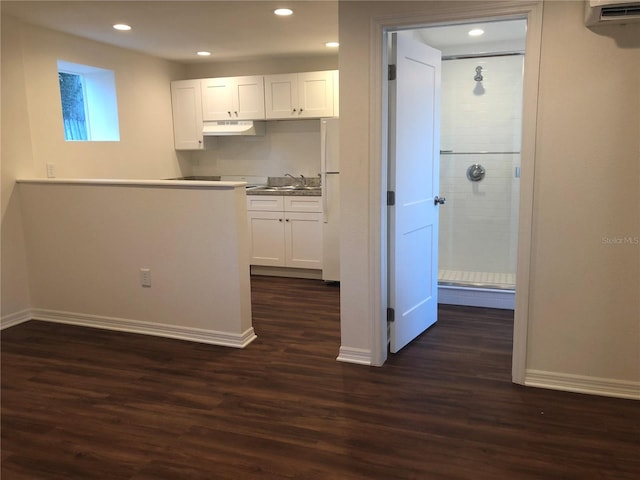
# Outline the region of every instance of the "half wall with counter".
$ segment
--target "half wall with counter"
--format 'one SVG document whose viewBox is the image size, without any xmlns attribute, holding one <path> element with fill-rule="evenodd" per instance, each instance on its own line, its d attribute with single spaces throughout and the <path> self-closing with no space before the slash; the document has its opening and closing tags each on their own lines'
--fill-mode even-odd
<svg viewBox="0 0 640 480">
<path fill-rule="evenodd" d="M 30 318 L 162 336 L 233 347 L 243 348 L 256 338 L 251 321 L 251 310 L 248 235 L 244 182 L 34 179 L 17 181 L 23 212 L 32 303 Z"/>
</svg>

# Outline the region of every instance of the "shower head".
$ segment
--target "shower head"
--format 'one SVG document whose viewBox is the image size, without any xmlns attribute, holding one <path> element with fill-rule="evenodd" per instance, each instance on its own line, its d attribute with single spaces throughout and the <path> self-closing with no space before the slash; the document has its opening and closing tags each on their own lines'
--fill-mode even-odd
<svg viewBox="0 0 640 480">
<path fill-rule="evenodd" d="M 477 82 L 479 82 L 483 80 L 482 71 L 483 67 L 481 66 L 479 66 L 475 68 L 476 74 L 473 79 Z"/>
</svg>

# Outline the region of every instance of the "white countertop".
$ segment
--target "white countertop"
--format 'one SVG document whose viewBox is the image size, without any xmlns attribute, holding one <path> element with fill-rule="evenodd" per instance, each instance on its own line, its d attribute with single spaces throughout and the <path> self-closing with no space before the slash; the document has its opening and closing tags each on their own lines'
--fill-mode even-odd
<svg viewBox="0 0 640 480">
<path fill-rule="evenodd" d="M 174 180 L 122 179 L 80 179 L 58 178 L 21 178 L 16 180 L 17 183 L 59 184 L 91 185 L 104 186 L 114 185 L 127 186 L 154 187 L 204 188 L 219 189 L 232 189 L 246 186 L 246 181 L 214 181 L 192 180 Z"/>
</svg>

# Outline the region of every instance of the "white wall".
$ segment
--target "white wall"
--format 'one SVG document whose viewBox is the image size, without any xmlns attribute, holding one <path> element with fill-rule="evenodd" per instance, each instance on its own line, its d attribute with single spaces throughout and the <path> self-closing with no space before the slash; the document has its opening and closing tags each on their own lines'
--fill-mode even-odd
<svg viewBox="0 0 640 480">
<path fill-rule="evenodd" d="M 28 127 L 27 98 L 26 91 L 22 86 L 24 82 L 24 68 L 20 45 L 20 31 L 18 26 L 2 18 L 1 38 L 1 85 L 2 89 L 1 116 L 1 208 L 2 212 L 1 235 L 1 318 L 15 317 L 18 321 L 27 311 L 31 304 L 26 264 L 26 253 L 19 199 L 13 194 L 15 177 L 31 174 L 34 170 L 31 131 Z"/>
<path fill-rule="evenodd" d="M 534 182 L 535 193 L 529 299 L 526 374 L 542 372 L 559 381 L 557 388 L 570 388 L 571 380 L 589 379 L 607 388 L 607 383 L 623 382 L 630 390 L 640 382 L 640 246 L 629 244 L 616 246 L 603 244 L 603 237 L 625 236 L 635 238 L 640 237 L 640 134 L 640 26 L 610 27 L 600 34 L 583 27 L 583 1 L 545 2 L 543 15 L 539 102 L 535 163 Z M 374 287 L 379 260 L 372 257 L 369 232 L 382 205 L 370 205 L 369 179 L 380 160 L 370 154 L 369 122 L 373 103 L 370 41 L 372 19 L 402 14 L 434 18 L 448 8 L 455 8 L 460 16 L 483 11 L 488 2 L 393 2 L 340 2 L 341 141 L 342 179 L 351 188 L 343 190 L 342 257 L 344 275 L 341 283 L 342 349 L 365 354 L 374 350 L 377 292 Z"/>
<path fill-rule="evenodd" d="M 21 52 L 24 76 L 18 85 L 2 85 L 4 97 L 10 93 L 25 94 L 28 122 L 33 152 L 33 176 L 45 176 L 47 163 L 54 163 L 58 178 L 163 178 L 180 174 L 179 163 L 173 145 L 171 114 L 170 81 L 183 76 L 184 66 L 123 49 L 113 47 L 19 22 L 5 16 L 2 21 L 19 29 L 19 34 L 8 40 L 12 48 Z M 64 136 L 57 71 L 57 60 L 94 66 L 115 71 L 115 77 L 120 125 L 120 142 L 65 142 Z M 23 130 L 24 125 L 15 125 L 15 130 Z"/>
<path fill-rule="evenodd" d="M 640 24 L 591 31 L 582 25 L 582 2 L 550 2 L 545 5 L 540 72 L 539 111 L 535 185 L 533 256 L 528 358 L 527 365 L 532 370 L 610 379 L 640 381 L 640 234 Z M 604 243 L 607 238 L 628 237 L 639 241 L 620 245 Z"/>
<path fill-rule="evenodd" d="M 291 57 L 287 56 L 278 58 L 249 60 L 234 62 L 205 62 L 186 65 L 185 75 L 184 79 L 209 78 L 233 76 L 258 75 L 289 73 L 329 70 L 338 70 L 338 55 Z"/>
<path fill-rule="evenodd" d="M 175 337 L 237 347 L 241 347 L 255 338 L 251 322 L 248 230 L 245 187 L 209 187 L 149 184 L 68 183 L 44 180 L 45 183 L 20 183 L 18 189 L 22 206 L 34 318 Z M 151 288 L 141 287 L 140 268 L 151 270 Z"/>
<path fill-rule="evenodd" d="M 30 308 L 29 282 L 26 272 L 24 242 L 19 198 L 14 194 L 14 179 L 22 177 L 46 177 L 46 163 L 54 163 L 57 177 L 82 178 L 169 178 L 188 173 L 189 166 L 174 151 L 171 117 L 170 81 L 184 76 L 184 67 L 178 64 L 25 24 L 11 17 L 2 16 L 2 69 L 2 152 L 2 305 L 1 314 L 4 319 L 19 316 Z M 121 142 L 65 142 L 57 72 L 58 59 L 115 70 L 121 134 Z"/>
<path fill-rule="evenodd" d="M 519 181 L 515 176 L 515 167 L 520 167 L 520 154 L 461 154 L 461 152 L 521 152 L 523 56 L 518 56 L 446 60 L 442 63 L 441 150 L 455 152 L 440 155 L 440 193 L 448 199 L 440 215 L 439 269 L 463 272 L 486 272 L 511 274 L 515 282 L 517 244 Z M 482 164 L 486 172 L 484 179 L 473 183 L 466 176 L 467 168 L 474 163 Z M 483 81 L 478 82 L 474 80 L 476 66 L 482 66 Z"/>
<path fill-rule="evenodd" d="M 340 1 L 339 5 L 340 73 L 340 180 L 341 186 L 340 243 L 341 291 L 341 358 L 348 352 L 354 357 L 362 356 L 365 363 L 374 348 L 374 322 L 378 321 L 374 312 L 374 308 L 378 293 L 370 288 L 375 282 L 375 266 L 370 263 L 369 227 L 376 219 L 371 217 L 369 184 L 370 160 L 369 156 L 370 76 L 369 28 L 372 16 L 378 13 L 375 2 L 362 3 Z M 391 12 L 392 5 L 383 5 Z"/>
</svg>

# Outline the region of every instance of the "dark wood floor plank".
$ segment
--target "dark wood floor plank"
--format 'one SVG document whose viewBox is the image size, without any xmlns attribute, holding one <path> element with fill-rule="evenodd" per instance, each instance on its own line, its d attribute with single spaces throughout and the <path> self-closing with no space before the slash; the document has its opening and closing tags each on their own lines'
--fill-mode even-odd
<svg viewBox="0 0 640 480">
<path fill-rule="evenodd" d="M 254 326 L 259 338 L 244 350 L 160 338 L 31 321 L 2 331 L 2 479 L 291 479 L 633 479 L 640 477 L 640 402 L 521 387 L 510 383 L 512 328 L 512 311 L 440 306 L 440 322 L 378 369 L 336 362 L 340 342 L 339 288 L 312 280 L 254 277 L 252 283 Z"/>
</svg>

